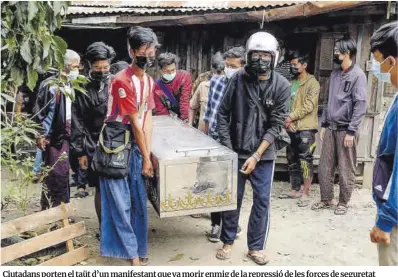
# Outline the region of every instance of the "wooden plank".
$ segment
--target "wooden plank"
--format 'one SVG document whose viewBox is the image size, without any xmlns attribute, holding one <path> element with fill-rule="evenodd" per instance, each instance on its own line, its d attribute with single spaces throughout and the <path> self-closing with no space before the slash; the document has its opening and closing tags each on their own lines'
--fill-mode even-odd
<svg viewBox="0 0 398 277">
<path fill-rule="evenodd" d="M 22 233 L 26 231 L 32 230 L 41 226 L 61 220 L 70 216 L 73 212 L 72 206 L 69 202 L 68 204 L 63 204 L 54 208 L 53 208 L 33 214 L 13 220 L 8 222 L 2 223 L 1 230 L 1 235 L 2 239 L 3 239 Z"/>
<path fill-rule="evenodd" d="M 71 266 L 76 264 L 87 259 L 88 258 L 88 254 L 89 252 L 87 247 L 85 246 L 66 253 L 49 260 L 38 265 L 36 266 Z"/>
<path fill-rule="evenodd" d="M 72 242 L 72 240 L 68 240 L 66 243 L 67 250 L 68 252 L 74 250 L 73 240 Z M 68 218 L 66 218 L 62 220 L 63 227 L 67 227 L 70 226 Z"/>
<path fill-rule="evenodd" d="M 85 233 L 85 226 L 84 222 L 79 222 L 79 223 L 51 232 L 32 238 L 22 242 L 18 243 L 12 245 L 1 249 L 1 265 L 8 262 L 44 249 L 58 244 L 82 235 Z"/>
</svg>

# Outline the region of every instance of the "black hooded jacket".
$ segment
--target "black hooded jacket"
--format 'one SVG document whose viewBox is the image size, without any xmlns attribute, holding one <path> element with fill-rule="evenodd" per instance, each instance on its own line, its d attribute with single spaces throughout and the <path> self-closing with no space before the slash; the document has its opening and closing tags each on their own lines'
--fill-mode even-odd
<svg viewBox="0 0 398 277">
<path fill-rule="evenodd" d="M 111 76 L 101 82 L 91 80 L 85 87 L 87 96 L 81 93 L 78 94 L 72 106 L 72 120 L 71 143 L 71 154 L 76 157 L 88 156 L 90 159 L 93 155 L 98 141 L 100 132 L 107 114 L 107 105 L 109 86 L 111 78 Z"/>
<path fill-rule="evenodd" d="M 233 75 L 225 90 L 223 98 L 218 110 L 217 125 L 220 142 L 224 145 L 238 153 L 239 159 L 247 159 L 255 153 L 263 140 L 266 140 L 271 144 L 260 159 L 265 160 L 274 160 L 276 157 L 276 152 L 275 141 L 283 131 L 284 127 L 284 122 L 288 115 L 289 110 L 290 92 L 290 84 L 283 76 L 273 70 L 265 88 L 261 90 L 257 77 L 249 74 L 246 66 Z M 261 108 L 264 112 L 259 112 Z"/>
</svg>

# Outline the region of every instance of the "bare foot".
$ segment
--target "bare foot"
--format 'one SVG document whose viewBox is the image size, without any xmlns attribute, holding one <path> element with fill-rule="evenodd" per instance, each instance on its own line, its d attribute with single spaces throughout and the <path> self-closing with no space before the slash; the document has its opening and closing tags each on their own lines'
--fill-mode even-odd
<svg viewBox="0 0 398 277">
<path fill-rule="evenodd" d="M 135 258 L 130 260 L 132 266 L 141 266 L 140 258 L 138 257 Z"/>
</svg>

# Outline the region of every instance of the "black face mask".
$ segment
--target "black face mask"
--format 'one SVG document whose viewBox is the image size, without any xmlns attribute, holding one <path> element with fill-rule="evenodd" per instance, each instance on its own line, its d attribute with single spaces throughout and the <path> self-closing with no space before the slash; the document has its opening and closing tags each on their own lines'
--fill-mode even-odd
<svg viewBox="0 0 398 277">
<path fill-rule="evenodd" d="M 339 65 L 341 65 L 343 61 L 339 59 L 339 55 L 334 55 L 333 61 L 335 61 L 333 62 Z"/>
<path fill-rule="evenodd" d="M 261 60 L 254 61 L 250 60 L 249 62 L 249 66 L 250 70 L 253 74 L 257 76 L 266 74 L 268 72 L 271 70 L 271 61 L 264 61 L 260 59 Z"/>
<path fill-rule="evenodd" d="M 91 70 L 90 75 L 91 79 L 99 82 L 100 81 L 101 81 L 109 77 L 110 74 L 109 71 L 106 72 L 92 71 Z"/>
<path fill-rule="evenodd" d="M 135 62 L 138 67 L 142 69 L 150 68 L 154 66 L 155 64 L 155 57 L 153 56 L 148 57 L 144 56 L 136 56 L 135 58 Z"/>
<path fill-rule="evenodd" d="M 292 75 L 296 77 L 296 76 L 300 75 L 300 71 L 299 73 L 298 68 L 291 66 L 290 68 L 290 72 Z"/>
</svg>

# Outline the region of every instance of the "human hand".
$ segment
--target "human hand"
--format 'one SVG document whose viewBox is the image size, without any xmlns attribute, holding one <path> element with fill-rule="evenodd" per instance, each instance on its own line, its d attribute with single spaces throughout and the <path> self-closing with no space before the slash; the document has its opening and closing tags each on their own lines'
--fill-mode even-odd
<svg viewBox="0 0 398 277">
<path fill-rule="evenodd" d="M 44 150 L 45 150 L 46 147 L 49 142 L 45 137 L 41 136 L 42 137 L 37 137 L 36 140 L 36 145 L 39 149 Z"/>
<path fill-rule="evenodd" d="M 248 175 L 255 169 L 257 162 L 255 158 L 251 157 L 246 160 L 246 161 L 243 165 L 240 171 L 242 173 L 246 175 Z"/>
<path fill-rule="evenodd" d="M 370 236 L 371 242 L 375 243 L 379 243 L 390 244 L 391 239 L 390 237 L 390 233 L 386 232 L 383 231 L 376 226 L 374 226 L 370 233 Z"/>
<path fill-rule="evenodd" d="M 353 147 L 354 143 L 354 136 L 349 135 L 347 134 L 344 139 L 344 145 L 346 148 L 350 148 Z"/>
<path fill-rule="evenodd" d="M 154 173 L 153 166 L 151 161 L 148 157 L 148 159 L 144 159 L 143 162 L 142 174 L 145 176 L 149 177 L 153 177 Z"/>
<path fill-rule="evenodd" d="M 86 156 L 81 156 L 83 157 L 79 157 L 79 164 L 81 169 L 86 170 L 88 167 L 88 157 Z"/>
</svg>

